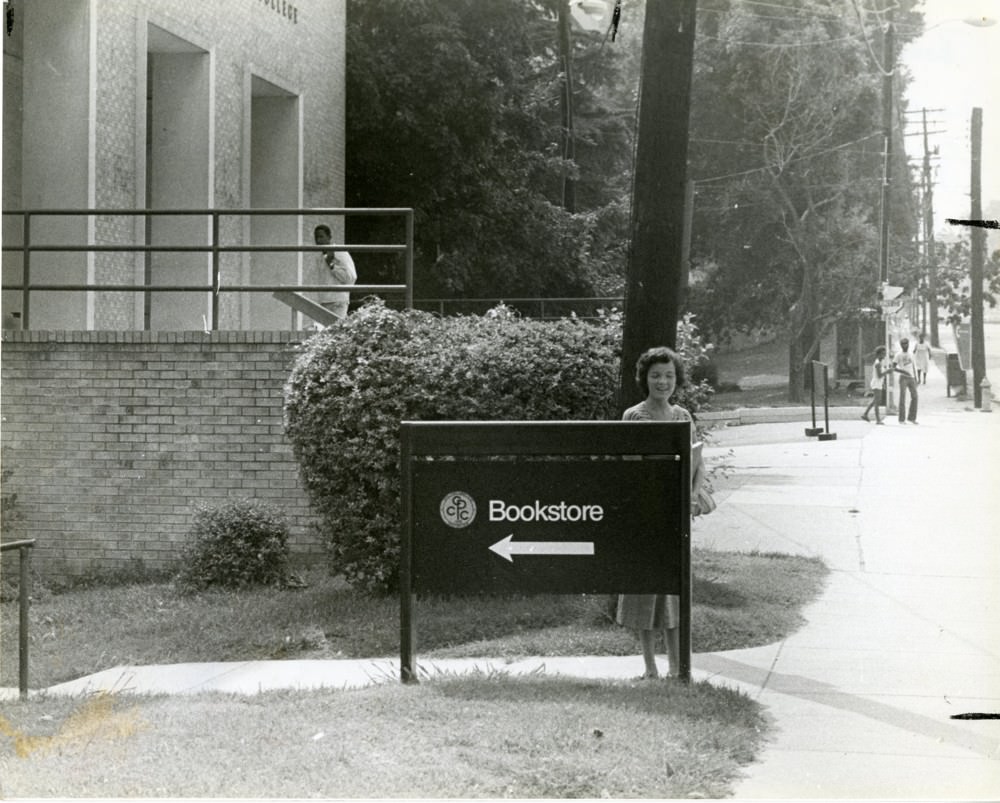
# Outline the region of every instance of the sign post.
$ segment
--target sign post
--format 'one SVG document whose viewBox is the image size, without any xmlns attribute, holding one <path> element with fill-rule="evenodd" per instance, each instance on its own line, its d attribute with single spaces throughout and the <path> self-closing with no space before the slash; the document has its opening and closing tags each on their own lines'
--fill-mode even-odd
<svg viewBox="0 0 1000 803">
<path fill-rule="evenodd" d="M 690 679 L 690 519 L 691 425 L 686 422 L 403 422 L 401 430 L 402 514 L 400 585 L 401 589 L 401 680 L 416 683 L 413 602 L 417 593 L 469 594 L 594 593 L 677 594 L 680 598 L 680 675 Z"/>
</svg>

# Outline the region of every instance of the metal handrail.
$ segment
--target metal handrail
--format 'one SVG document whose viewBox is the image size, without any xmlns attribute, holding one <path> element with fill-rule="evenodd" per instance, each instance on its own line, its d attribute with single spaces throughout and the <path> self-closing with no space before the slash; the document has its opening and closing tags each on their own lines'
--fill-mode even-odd
<svg viewBox="0 0 1000 803">
<path fill-rule="evenodd" d="M 20 569 L 18 596 L 19 616 L 19 693 L 22 698 L 28 696 L 28 673 L 29 619 L 28 614 L 30 595 L 30 549 L 35 546 L 35 539 L 25 539 L 4 544 L 0 544 L 0 552 L 17 549 L 19 554 L 19 571 Z"/>
<path fill-rule="evenodd" d="M 538 305 L 538 318 L 546 318 L 546 305 L 583 303 L 602 304 L 609 306 L 622 305 L 624 301 L 622 296 L 581 296 L 577 297 L 491 297 L 447 298 L 413 298 L 413 307 L 418 308 L 431 305 L 437 308 L 438 314 L 445 316 L 446 307 L 471 306 L 489 304 L 494 306 L 501 303 L 508 305 Z"/>
<path fill-rule="evenodd" d="M 3 245 L 2 252 L 20 252 L 23 256 L 21 283 L 2 284 L 2 290 L 22 291 L 21 321 L 24 329 L 30 329 L 30 295 L 32 291 L 205 292 L 211 293 L 211 329 L 219 328 L 219 297 L 222 292 L 269 292 L 288 291 L 301 292 L 344 291 L 376 293 L 403 293 L 405 308 L 413 308 L 413 210 L 409 208 L 352 208 L 332 207 L 328 208 L 180 209 L 136 209 L 132 208 L 84 209 L 41 208 L 3 211 L 3 216 L 20 216 L 23 221 L 23 241 L 21 245 Z M 322 251 L 351 251 L 361 253 L 399 253 L 404 255 L 404 284 L 330 285 L 238 285 L 222 286 L 220 256 L 224 253 L 324 252 Z M 195 285 L 86 283 L 31 283 L 31 255 L 36 252 L 211 253 L 211 284 Z M 223 245 L 220 241 L 220 219 L 224 217 L 265 216 L 401 216 L 405 226 L 404 243 L 383 244 L 277 245 Z M 31 240 L 31 222 L 35 217 L 117 217 L 121 216 L 140 217 L 167 216 L 205 216 L 211 218 L 211 241 L 203 245 L 165 245 L 33 244 Z"/>
</svg>

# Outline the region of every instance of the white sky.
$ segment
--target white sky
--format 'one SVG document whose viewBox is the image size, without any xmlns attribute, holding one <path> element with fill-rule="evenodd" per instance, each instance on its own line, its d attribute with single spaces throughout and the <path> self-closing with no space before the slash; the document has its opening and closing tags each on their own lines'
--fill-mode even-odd
<svg viewBox="0 0 1000 803">
<path fill-rule="evenodd" d="M 903 48 L 900 59 L 912 75 L 913 81 L 907 91 L 910 113 L 905 116 L 913 121 L 906 133 L 921 131 L 920 114 L 912 111 L 923 108 L 943 110 L 928 114 L 928 120 L 941 121 L 934 125 L 928 124 L 928 131 L 944 131 L 929 138 L 931 147 L 939 146 L 934 194 L 935 232 L 949 230 L 944 218 L 968 218 L 970 214 L 970 124 L 972 107 L 983 108 L 982 188 L 983 216 L 990 217 L 990 201 L 1000 202 L 1000 0 L 923 0 L 926 30 L 922 37 Z M 908 136 L 906 142 L 908 157 L 923 157 L 922 136 Z M 962 22 L 964 18 L 982 16 L 997 20 L 993 27 L 973 27 Z"/>
</svg>

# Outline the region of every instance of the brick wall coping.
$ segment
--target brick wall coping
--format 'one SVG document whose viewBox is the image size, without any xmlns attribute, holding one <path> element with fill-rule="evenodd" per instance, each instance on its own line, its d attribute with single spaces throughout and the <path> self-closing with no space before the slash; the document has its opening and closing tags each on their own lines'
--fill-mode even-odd
<svg viewBox="0 0 1000 803">
<path fill-rule="evenodd" d="M 127 343 L 218 343 L 233 344 L 256 343 L 271 344 L 292 344 L 300 342 L 314 333 L 305 331 L 214 331 L 210 332 L 196 331 L 122 331 L 100 330 L 79 331 L 75 330 L 3 330 L 1 340 L 5 343 L 40 343 L 44 342 L 67 343 Z"/>
</svg>

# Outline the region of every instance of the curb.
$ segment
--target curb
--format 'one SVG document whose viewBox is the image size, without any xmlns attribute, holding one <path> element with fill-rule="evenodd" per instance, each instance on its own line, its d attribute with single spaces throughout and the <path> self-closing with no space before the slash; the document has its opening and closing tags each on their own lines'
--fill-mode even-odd
<svg viewBox="0 0 1000 803">
<path fill-rule="evenodd" d="M 756 408 L 746 408 L 724 411 L 708 411 L 696 413 L 697 422 L 707 426 L 735 426 L 768 423 L 812 422 L 812 409 L 808 406 L 800 407 Z M 829 407 L 829 420 L 856 420 L 864 408 L 860 405 L 852 407 Z M 816 422 L 824 418 L 823 408 L 817 408 Z"/>
</svg>

